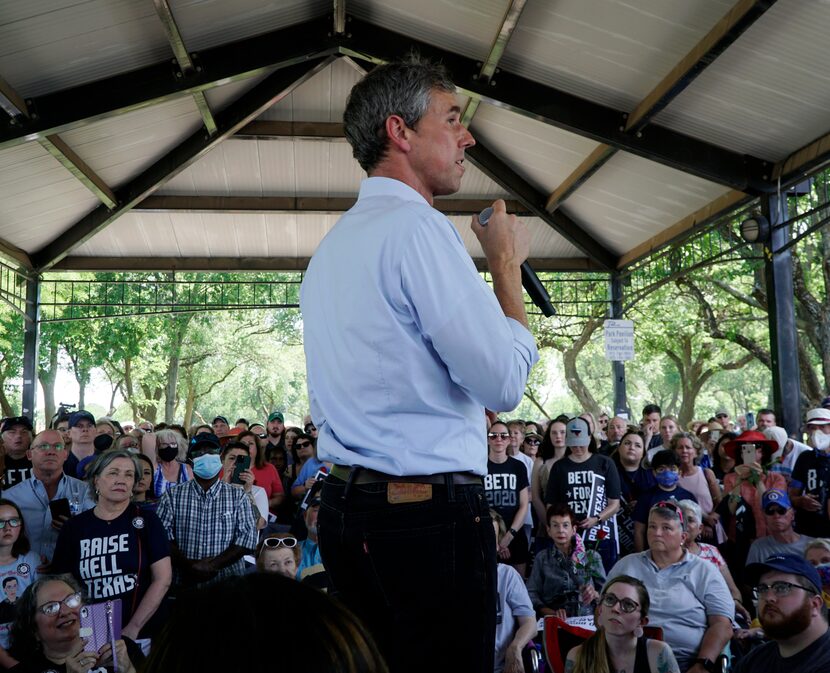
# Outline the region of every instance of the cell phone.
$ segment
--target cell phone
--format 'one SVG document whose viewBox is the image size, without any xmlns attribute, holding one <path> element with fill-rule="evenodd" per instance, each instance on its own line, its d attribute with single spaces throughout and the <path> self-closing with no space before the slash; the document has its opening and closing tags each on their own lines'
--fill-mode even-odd
<svg viewBox="0 0 830 673">
<path fill-rule="evenodd" d="M 84 651 L 98 652 L 105 643 L 113 643 L 121 637 L 122 604 L 121 598 L 101 603 L 82 606 L 80 612 L 80 637 L 86 639 Z"/>
<path fill-rule="evenodd" d="M 747 412 L 745 418 L 746 416 L 746 425 L 747 429 L 751 429 L 755 427 L 756 423 L 755 416 L 754 412 Z"/>
<path fill-rule="evenodd" d="M 721 434 L 720 430 L 711 430 L 710 432 L 710 436 L 713 441 L 716 442 L 718 441 L 721 435 Z"/>
<path fill-rule="evenodd" d="M 243 483 L 240 476 L 243 471 L 250 469 L 251 460 L 250 456 L 243 455 L 236 458 L 233 474 L 231 479 L 231 483 L 239 484 Z"/>
<path fill-rule="evenodd" d="M 60 498 L 49 501 L 49 507 L 51 515 L 53 521 L 62 516 L 69 518 L 71 515 L 70 505 L 67 498 Z"/>
<path fill-rule="evenodd" d="M 750 465 L 756 462 L 756 448 L 755 444 L 743 444 L 741 450 L 742 460 L 744 465 Z"/>
</svg>

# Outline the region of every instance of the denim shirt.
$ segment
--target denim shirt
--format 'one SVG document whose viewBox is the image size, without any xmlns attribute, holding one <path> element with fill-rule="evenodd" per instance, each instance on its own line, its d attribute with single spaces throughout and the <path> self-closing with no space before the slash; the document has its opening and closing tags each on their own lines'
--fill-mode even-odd
<svg viewBox="0 0 830 673">
<path fill-rule="evenodd" d="M 553 546 L 535 557 L 531 576 L 526 584 L 533 606 L 537 611 L 544 607 L 555 609 L 564 607 L 566 592 L 578 591 L 590 576 L 598 592 L 605 583 L 605 574 L 600 555 L 595 551 L 586 549 L 587 569 L 577 569 L 571 557 L 564 555 L 557 547 Z M 586 609 L 585 614 L 590 614 L 592 609 L 588 606 L 580 606 Z"/>
</svg>

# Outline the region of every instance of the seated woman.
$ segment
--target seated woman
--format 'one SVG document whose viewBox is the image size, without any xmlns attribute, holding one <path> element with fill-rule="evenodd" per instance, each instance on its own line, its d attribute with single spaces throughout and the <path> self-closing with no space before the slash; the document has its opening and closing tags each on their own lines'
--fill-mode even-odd
<svg viewBox="0 0 830 673">
<path fill-rule="evenodd" d="M 134 454 L 140 466 L 141 471 L 137 476 L 136 482 L 133 489 L 133 501 L 140 507 L 155 512 L 157 501 L 155 498 L 149 498 L 148 495 L 152 496 L 151 488 L 153 481 L 153 464 L 149 457 L 142 453 Z"/>
<path fill-rule="evenodd" d="M 274 465 L 267 461 L 259 437 L 251 431 L 244 431 L 238 435 L 237 442 L 241 443 L 248 447 L 252 464 L 251 470 L 254 476 L 254 483 L 259 487 L 263 488 L 268 499 L 269 510 L 276 511 L 286 498 L 283 483 Z"/>
<path fill-rule="evenodd" d="M 494 673 L 523 673 L 522 651 L 536 634 L 536 622 L 533 609 L 526 587 L 519 573 L 512 567 L 500 562 L 497 567 L 497 588 L 498 596 L 494 667 Z M 495 531 L 498 551 L 498 545 L 507 532 L 504 520 L 495 510 L 491 509 L 490 513 Z"/>
<path fill-rule="evenodd" d="M 69 673 L 85 672 L 89 670 L 114 672 L 112 647 L 109 643 L 102 646 L 98 652 L 85 651 L 86 641 L 80 637 L 80 613 L 82 602 L 80 586 L 70 577 L 47 576 L 39 579 L 29 586 L 19 600 L 18 612 L 11 631 L 11 653 L 20 662 L 8 670 L 17 673 L 39 673 L 43 671 L 65 671 Z M 133 645 L 128 648 L 124 640 L 116 640 L 115 645 L 115 656 L 118 673 L 135 673 L 134 661 L 139 664 L 141 657 L 140 649 Z"/>
<path fill-rule="evenodd" d="M 576 519 L 571 509 L 562 502 L 549 506 L 546 514 L 548 534 L 554 545 L 536 556 L 527 588 L 533 605 L 539 615 L 555 615 L 561 617 L 591 614 L 600 589 L 603 585 L 606 577 L 600 554 L 595 550 L 586 550 L 583 545 L 582 537 L 575 532 Z"/>
<path fill-rule="evenodd" d="M 153 481 L 152 497 L 157 499 L 174 485 L 188 481 L 193 478 L 192 468 L 185 462 L 187 454 L 187 442 L 178 432 L 168 429 L 163 429 L 154 435 L 155 443 L 155 450 L 146 451 L 142 443 L 143 451 L 156 465 Z"/>
<path fill-rule="evenodd" d="M 300 560 L 300 548 L 296 538 L 287 534 L 273 534 L 266 537 L 262 540 L 257 557 L 257 570 L 261 572 L 281 574 L 292 579 L 296 578 L 297 570 Z"/>
<path fill-rule="evenodd" d="M 228 442 L 222 450 L 221 455 L 223 466 L 221 479 L 225 482 L 242 488 L 250 498 L 258 515 L 257 529 L 261 529 L 266 526 L 268 518 L 268 500 L 264 489 L 254 484 L 255 477 L 253 472 L 250 468 L 241 472 L 239 476 L 240 482 L 233 482 L 235 471 L 236 461 L 241 458 L 250 456 L 247 446 L 239 442 Z"/>
<path fill-rule="evenodd" d="M 132 640 L 151 637 L 160 620 L 150 621 L 161 605 L 172 580 L 172 573 L 169 544 L 165 530 L 155 513 L 140 508 L 131 501 L 136 475 L 141 470 L 138 460 L 126 450 L 111 450 L 100 455 L 89 469 L 90 490 L 96 501 L 95 507 L 69 519 L 61 528 L 51 566 L 51 572 L 70 574 L 84 583 L 88 599 L 94 603 L 117 598 L 122 599 L 122 635 Z"/>
<path fill-rule="evenodd" d="M 643 628 L 648 622 L 649 600 L 648 591 L 641 581 L 630 576 L 620 575 L 607 583 L 602 592 L 596 615 L 597 632 L 584 643 L 572 649 L 567 655 L 566 670 L 570 673 L 609 673 L 613 671 L 629 671 L 633 673 L 679 673 L 679 666 L 668 644 L 643 637 Z"/>
<path fill-rule="evenodd" d="M 9 631 L 16 614 L 20 596 L 29 585 L 38 578 L 37 568 L 41 562 L 38 553 L 30 551 L 30 543 L 25 532 L 25 523 L 21 512 L 17 505 L 8 500 L 0 499 L 0 554 L 0 577 L 3 599 L 0 603 L 0 667 L 10 668 L 18 662 L 9 655 Z"/>
</svg>

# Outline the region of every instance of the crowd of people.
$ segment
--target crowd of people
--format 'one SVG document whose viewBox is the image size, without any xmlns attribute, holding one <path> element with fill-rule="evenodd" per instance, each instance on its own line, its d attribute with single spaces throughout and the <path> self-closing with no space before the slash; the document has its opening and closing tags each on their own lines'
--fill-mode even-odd
<svg viewBox="0 0 830 673">
<path fill-rule="evenodd" d="M 806 413 L 806 444 L 787 435 L 770 410 L 761 409 L 757 428 L 735 427 L 723 413 L 685 429 L 650 404 L 637 426 L 622 417 L 561 416 L 544 423 L 487 417 L 487 473 L 483 484 L 495 529 L 499 572 L 495 671 L 523 671 L 522 654 L 537 634 L 537 618 L 594 617 L 596 636 L 566 655 L 568 670 L 713 671 L 725 659 L 737 670 L 776 671 L 781 663 L 804 662 L 797 670 L 821 670 L 830 663 L 827 611 L 830 598 L 830 398 L 827 405 Z M 263 425 L 217 416 L 211 424 L 191 428 L 143 422 L 134 427 L 81 410 L 55 419 L 49 428 L 35 434 L 28 417 L 7 418 L 2 422 L 3 488 L 0 504 L 0 667 L 23 672 L 62 663 L 69 671 L 111 667 L 119 659 L 127 672 L 144 660 L 154 638 L 159 639 L 175 605 L 189 590 L 213 586 L 253 573 L 277 574 L 324 592 L 331 587 L 316 539 L 321 485 L 333 466 L 316 458 L 316 427 L 308 416 L 303 427 L 286 427 L 283 414 L 275 410 Z M 118 639 L 91 653 L 77 635 L 81 606 L 105 603 L 120 599 Z M 644 638 L 641 628 L 649 623 L 661 629 L 662 643 Z M 74 637 L 62 640 L 57 633 L 67 625 Z"/>
</svg>

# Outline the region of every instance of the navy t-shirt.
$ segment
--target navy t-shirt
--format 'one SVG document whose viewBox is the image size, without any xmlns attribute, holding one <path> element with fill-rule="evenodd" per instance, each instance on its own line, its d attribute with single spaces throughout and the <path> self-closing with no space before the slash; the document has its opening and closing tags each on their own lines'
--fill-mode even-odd
<svg viewBox="0 0 830 673">
<path fill-rule="evenodd" d="M 488 473 L 484 479 L 484 486 L 489 506 L 498 512 L 502 517 L 507 527 L 510 528 L 519 505 L 519 494 L 529 486 L 526 466 L 517 459 L 508 456 L 506 462 L 498 463 L 488 460 L 487 465 Z"/>
<path fill-rule="evenodd" d="M 151 582 L 151 564 L 170 556 L 168 537 L 160 521 L 155 514 L 131 504 L 124 513 L 111 521 L 99 519 L 91 509 L 69 519 L 60 531 L 52 563 L 52 572 L 72 574 L 85 588 L 86 599 L 90 604 L 118 598 L 122 599 L 122 626 L 128 624 Z"/>
<path fill-rule="evenodd" d="M 642 494 L 637 502 L 637 505 L 632 515 L 632 519 L 636 522 L 646 524 L 648 520 L 648 515 L 651 508 L 659 502 L 672 500 L 679 501 L 688 499 L 697 502 L 697 498 L 689 491 L 677 485 L 672 491 L 666 491 L 658 487 L 648 492 Z"/>
</svg>

